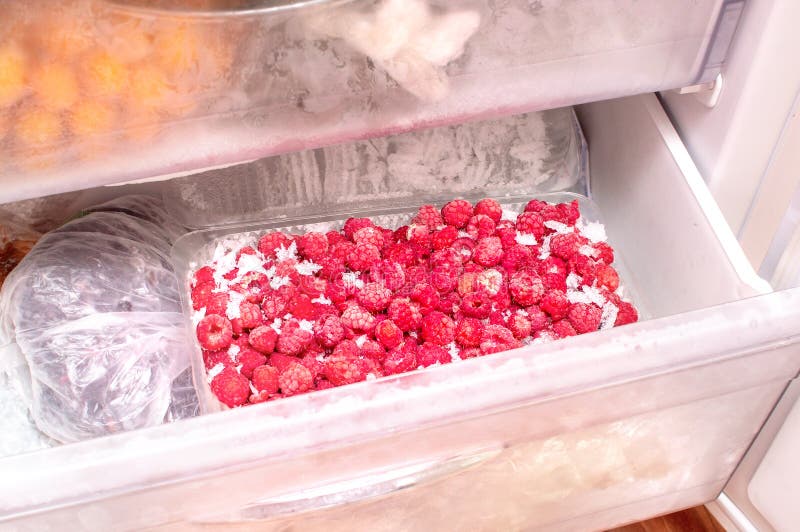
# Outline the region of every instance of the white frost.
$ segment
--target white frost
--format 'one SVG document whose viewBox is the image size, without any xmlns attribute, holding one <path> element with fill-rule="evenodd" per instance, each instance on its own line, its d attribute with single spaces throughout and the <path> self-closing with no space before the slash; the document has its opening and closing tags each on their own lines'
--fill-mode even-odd
<svg viewBox="0 0 800 532">
<path fill-rule="evenodd" d="M 534 234 L 527 233 L 517 233 L 515 239 L 516 243 L 527 246 L 534 246 L 538 244 L 538 242 Z"/>
<path fill-rule="evenodd" d="M 342 274 L 342 281 L 346 288 L 353 288 L 360 289 L 364 287 L 364 282 L 360 278 L 358 272 L 346 272 Z"/>
<path fill-rule="evenodd" d="M 593 247 L 589 245 L 581 245 L 578 251 L 581 254 L 591 258 L 595 258 L 599 255 L 599 251 Z"/>
<path fill-rule="evenodd" d="M 320 295 L 320 296 L 311 300 L 312 303 L 314 303 L 326 305 L 332 305 L 332 301 L 323 295 Z"/>
<path fill-rule="evenodd" d="M 226 308 L 226 316 L 230 319 L 236 319 L 241 317 L 241 311 L 240 306 L 242 302 L 246 299 L 245 295 L 239 292 L 233 291 L 229 291 L 229 299 Z"/>
<path fill-rule="evenodd" d="M 299 323 L 299 328 L 302 330 L 309 332 L 313 332 L 313 329 L 314 323 L 308 320 L 302 319 Z"/>
<path fill-rule="evenodd" d="M 460 356 L 460 351 L 455 342 L 450 342 L 446 347 L 451 356 L 453 362 L 462 360 Z"/>
<path fill-rule="evenodd" d="M 235 360 L 236 356 L 240 353 L 240 348 L 237 344 L 232 344 L 229 348 L 227 352 L 231 360 Z"/>
<path fill-rule="evenodd" d="M 563 223 L 553 220 L 549 220 L 544 222 L 544 226 L 560 234 L 566 234 L 574 232 L 574 228 Z"/>
<path fill-rule="evenodd" d="M 277 290 L 283 286 L 287 285 L 291 282 L 289 277 L 274 276 L 270 281 L 270 286 L 273 290 Z"/>
<path fill-rule="evenodd" d="M 540 253 L 538 259 L 543 260 L 549 258 L 550 254 L 550 243 L 552 235 L 545 236 L 542 244 Z"/>
<path fill-rule="evenodd" d="M 618 307 L 609 301 L 603 305 L 602 310 L 601 320 L 599 329 L 602 330 L 613 328 L 619 311 Z"/>
<path fill-rule="evenodd" d="M 568 289 L 574 290 L 578 290 L 581 284 L 582 280 L 580 276 L 573 272 L 571 272 L 566 279 L 566 284 Z"/>
<path fill-rule="evenodd" d="M 220 373 L 224 370 L 225 366 L 221 363 L 218 363 L 208 371 L 208 374 L 207 379 L 209 383 Z"/>
<path fill-rule="evenodd" d="M 295 269 L 300 275 L 309 276 L 313 275 L 322 269 L 322 266 L 310 261 L 306 260 L 296 265 Z"/>
<path fill-rule="evenodd" d="M 509 209 L 503 208 L 502 211 L 501 220 L 514 221 L 517 219 L 518 215 L 517 213 Z"/>
<path fill-rule="evenodd" d="M 276 333 L 281 334 L 281 329 L 283 322 L 280 318 L 275 318 L 273 322 L 270 326 Z"/>
<path fill-rule="evenodd" d="M 363 346 L 367 339 L 367 335 L 362 335 L 355 339 L 356 344 L 359 348 L 363 347 Z"/>
<path fill-rule="evenodd" d="M 603 242 L 607 241 L 607 237 L 604 226 L 598 222 L 585 223 L 580 219 L 578 225 L 579 232 L 593 243 Z"/>
<path fill-rule="evenodd" d="M 205 316 L 206 312 L 206 308 L 204 307 L 203 307 L 192 315 L 192 322 L 194 326 L 198 326 L 197 325 Z"/>
<path fill-rule="evenodd" d="M 288 249 L 281 245 L 276 251 L 276 257 L 278 262 L 282 262 L 288 260 L 297 260 L 297 244 L 293 240 Z"/>
</svg>

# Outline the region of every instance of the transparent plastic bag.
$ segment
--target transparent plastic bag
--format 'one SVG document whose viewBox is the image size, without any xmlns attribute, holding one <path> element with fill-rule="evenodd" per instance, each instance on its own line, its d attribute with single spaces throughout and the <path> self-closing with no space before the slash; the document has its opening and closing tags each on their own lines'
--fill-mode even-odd
<svg viewBox="0 0 800 532">
<path fill-rule="evenodd" d="M 152 425 L 196 414 L 196 402 L 182 377 L 189 365 L 189 341 L 180 309 L 177 282 L 168 257 L 173 237 L 181 232 L 153 197 L 128 197 L 91 209 L 89 213 L 42 237 L 9 277 L 0 295 L 0 345 L 14 344 L 27 363 L 31 414 L 39 429 L 56 440 L 69 442 Z"/>
</svg>

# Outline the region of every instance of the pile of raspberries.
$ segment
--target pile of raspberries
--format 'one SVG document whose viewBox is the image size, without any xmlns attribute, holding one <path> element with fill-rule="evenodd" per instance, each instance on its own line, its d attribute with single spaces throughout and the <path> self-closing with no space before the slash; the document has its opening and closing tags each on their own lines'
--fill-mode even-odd
<svg viewBox="0 0 800 532">
<path fill-rule="evenodd" d="M 367 218 L 348 218 L 342 230 L 291 235 L 275 231 L 262 235 L 255 248 L 247 246 L 231 250 L 227 261 L 215 261 L 193 273 L 191 297 L 197 323 L 196 331 L 212 391 L 228 407 L 258 403 L 471 358 L 634 322 L 639 318 L 636 309 L 618 295 L 619 277 L 612 265 L 615 254 L 609 245 L 582 235 L 578 202 L 554 204 L 532 199 L 518 216 L 505 211 L 491 198 L 474 204 L 459 198 L 438 209 L 431 205 L 422 206 L 409 225 L 394 230 L 380 227 Z M 583 289 L 596 295 L 593 301 L 572 297 Z"/>
</svg>

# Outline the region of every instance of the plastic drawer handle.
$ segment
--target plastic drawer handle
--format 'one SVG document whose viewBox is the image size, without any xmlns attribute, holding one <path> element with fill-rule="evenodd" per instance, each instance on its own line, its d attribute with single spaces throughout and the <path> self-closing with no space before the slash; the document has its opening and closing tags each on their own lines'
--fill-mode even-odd
<svg viewBox="0 0 800 532">
<path fill-rule="evenodd" d="M 205 524 L 275 519 L 305 512 L 322 510 L 386 496 L 399 491 L 439 480 L 476 466 L 497 456 L 501 452 L 502 447 L 465 453 L 445 459 L 428 461 L 362 476 L 270 498 L 255 502 L 231 514 L 203 518 L 197 521 Z"/>
<path fill-rule="evenodd" d="M 171 16 L 204 17 L 220 17 L 247 16 L 271 14 L 303 8 L 319 6 L 332 6 L 347 3 L 354 0 L 216 0 L 207 4 L 206 6 L 198 7 L 196 3 L 184 0 L 103 0 L 108 4 L 122 10 L 143 14 L 155 14 Z"/>
</svg>

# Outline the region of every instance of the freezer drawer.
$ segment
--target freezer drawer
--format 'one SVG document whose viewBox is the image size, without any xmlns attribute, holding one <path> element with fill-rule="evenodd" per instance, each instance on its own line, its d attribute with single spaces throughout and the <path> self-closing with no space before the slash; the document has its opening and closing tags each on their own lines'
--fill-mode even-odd
<svg viewBox="0 0 800 532">
<path fill-rule="evenodd" d="M 93 186 L 216 167 L 285 152 L 431 126 L 679 87 L 713 79 L 722 63 L 745 0 L 563 0 L 488 2 L 472 0 L 352 0 L 348 2 L 312 2 L 335 5 L 250 16 L 169 16 L 119 8 L 120 0 L 68 0 L 55 7 L 46 0 L 11 0 L 0 5 L 0 72 L 0 149 L 6 156 L 0 159 L 0 203 Z M 172 2 L 200 7 L 211 2 Z"/>
<path fill-rule="evenodd" d="M 1 460 L 0 523 L 13 530 L 141 528 L 189 529 L 332 530 L 370 529 L 561 530 L 599 529 L 711 500 L 718 494 L 787 383 L 797 375 L 800 290 L 772 293 L 752 272 L 654 95 L 645 95 L 577 108 L 591 148 L 592 195 L 602 210 L 609 233 L 636 279 L 653 319 L 628 326 L 374 382 L 359 384 Z"/>
</svg>

